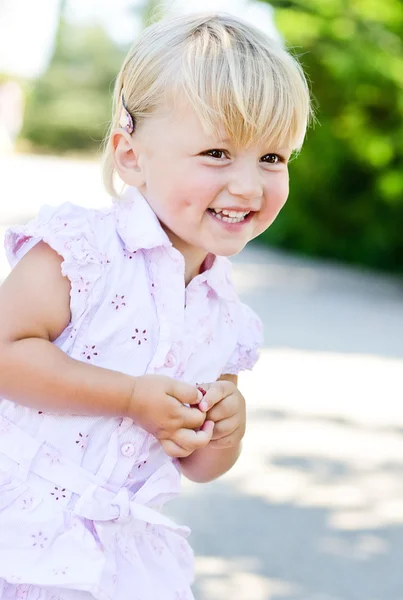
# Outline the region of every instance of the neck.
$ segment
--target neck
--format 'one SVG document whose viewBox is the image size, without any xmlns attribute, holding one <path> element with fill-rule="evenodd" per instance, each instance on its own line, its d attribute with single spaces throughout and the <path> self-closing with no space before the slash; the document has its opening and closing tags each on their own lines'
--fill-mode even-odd
<svg viewBox="0 0 403 600">
<path fill-rule="evenodd" d="M 191 280 L 199 274 L 208 254 L 205 250 L 195 247 L 189 246 L 189 245 L 163 226 L 163 227 L 169 238 L 174 248 L 180 252 L 183 255 L 185 264 L 185 287 L 189 284 Z M 205 267 L 209 269 L 209 266 Z"/>
<path fill-rule="evenodd" d="M 183 255 L 185 264 L 185 287 L 189 284 L 191 280 L 199 274 L 207 256 L 207 253 L 198 249 L 194 249 L 187 247 L 184 244 L 180 245 L 173 244 L 176 249 Z"/>
</svg>

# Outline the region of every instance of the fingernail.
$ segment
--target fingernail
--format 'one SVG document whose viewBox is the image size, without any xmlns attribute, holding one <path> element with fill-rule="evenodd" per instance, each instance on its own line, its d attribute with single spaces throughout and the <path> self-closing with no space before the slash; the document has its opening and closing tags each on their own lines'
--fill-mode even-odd
<svg viewBox="0 0 403 600">
<path fill-rule="evenodd" d="M 206 401 L 202 400 L 199 404 L 198 406 L 201 411 L 206 412 L 208 407 L 208 403 Z"/>
</svg>

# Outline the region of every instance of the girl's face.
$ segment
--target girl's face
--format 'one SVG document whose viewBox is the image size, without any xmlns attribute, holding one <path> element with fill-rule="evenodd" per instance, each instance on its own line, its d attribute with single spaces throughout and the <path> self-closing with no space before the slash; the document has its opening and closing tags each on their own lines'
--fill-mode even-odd
<svg viewBox="0 0 403 600">
<path fill-rule="evenodd" d="M 218 139 L 205 132 L 194 110 L 187 104 L 182 103 L 174 109 L 154 115 L 141 123 L 131 138 L 136 175 L 133 181 L 122 175 L 126 182 L 139 188 L 153 209 L 174 246 L 187 257 L 199 257 L 202 262 L 207 253 L 225 256 L 230 256 L 240 252 L 249 241 L 257 236 L 270 226 L 285 203 L 289 192 L 288 163 L 291 152 L 291 148 L 273 148 L 257 144 L 248 148 L 235 147 L 229 139 Z"/>
</svg>

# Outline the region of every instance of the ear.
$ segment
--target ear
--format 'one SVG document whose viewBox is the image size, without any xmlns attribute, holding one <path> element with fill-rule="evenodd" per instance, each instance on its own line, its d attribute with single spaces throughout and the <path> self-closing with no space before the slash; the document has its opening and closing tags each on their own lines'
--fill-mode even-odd
<svg viewBox="0 0 403 600">
<path fill-rule="evenodd" d="M 118 174 L 124 183 L 130 186 L 141 187 L 144 182 L 142 171 L 138 163 L 138 156 L 135 147 L 135 138 L 123 129 L 119 128 L 114 131 L 111 139 L 114 155 L 115 166 Z"/>
</svg>

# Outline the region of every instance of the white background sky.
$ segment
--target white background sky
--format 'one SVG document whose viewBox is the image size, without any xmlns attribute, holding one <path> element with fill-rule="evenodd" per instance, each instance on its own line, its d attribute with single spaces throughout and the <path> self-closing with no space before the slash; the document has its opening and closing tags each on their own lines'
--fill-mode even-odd
<svg viewBox="0 0 403 600">
<path fill-rule="evenodd" d="M 0 72 L 31 77 L 37 76 L 45 67 L 51 52 L 58 11 L 58 0 L 0 0 Z M 101 21 L 117 41 L 126 42 L 131 40 L 133 35 L 133 17 L 128 18 L 128 9 L 141 5 L 144 0 L 70 0 L 68 3 L 69 17 L 82 21 Z M 223 10 L 241 16 L 275 35 L 275 31 L 271 21 L 271 11 L 269 6 L 246 0 L 176 0 L 176 4 L 180 6 L 188 12 L 198 10 Z"/>
</svg>

